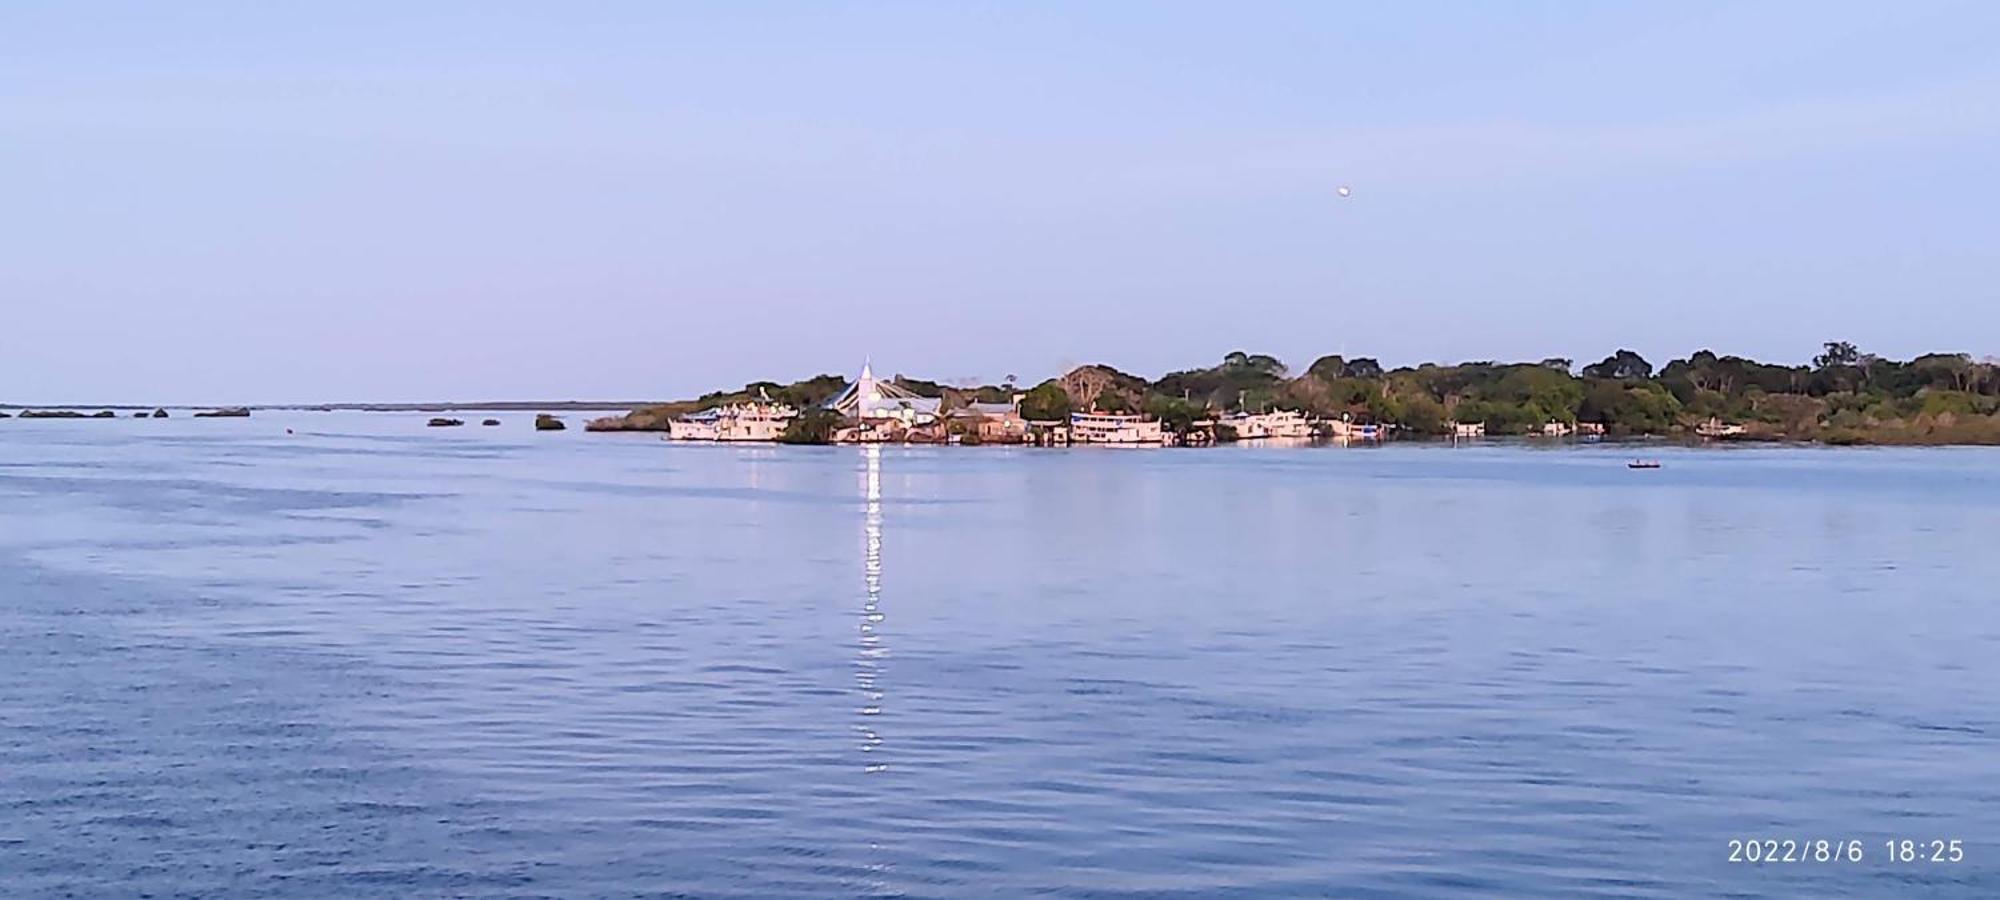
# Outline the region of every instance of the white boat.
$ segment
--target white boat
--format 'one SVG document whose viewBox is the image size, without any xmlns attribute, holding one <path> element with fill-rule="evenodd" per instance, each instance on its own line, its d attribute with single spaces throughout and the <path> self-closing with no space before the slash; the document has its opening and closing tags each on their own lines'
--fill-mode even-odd
<svg viewBox="0 0 2000 900">
<path fill-rule="evenodd" d="M 1273 439 L 1303 439 L 1313 437 L 1314 423 L 1298 411 L 1275 411 L 1258 414 L 1240 412 L 1221 418 L 1218 423 L 1232 427 L 1238 441 Z"/>
<path fill-rule="evenodd" d="M 1381 441 L 1384 436 L 1384 427 L 1376 424 L 1365 424 L 1342 421 L 1331 421 L 1324 424 L 1327 435 L 1339 441 L 1349 442 L 1354 441 Z M 1478 434 L 1483 434 L 1483 425 L 1480 425 Z M 1460 437 L 1465 434 L 1460 432 Z"/>
<path fill-rule="evenodd" d="M 713 408 L 684 415 L 670 422 L 667 439 L 677 441 L 764 442 L 776 441 L 799 411 L 788 405 L 771 401 L 762 390 L 757 401 Z"/>
<path fill-rule="evenodd" d="M 1159 421 L 1141 416 L 1092 412 L 1071 414 L 1069 424 L 1070 441 L 1079 444 L 1162 445 L 1165 441 L 1165 434 Z"/>
</svg>

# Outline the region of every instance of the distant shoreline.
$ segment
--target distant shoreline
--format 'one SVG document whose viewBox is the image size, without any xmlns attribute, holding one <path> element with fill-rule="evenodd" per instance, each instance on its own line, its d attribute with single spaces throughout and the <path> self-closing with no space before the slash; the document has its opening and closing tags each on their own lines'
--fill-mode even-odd
<svg viewBox="0 0 2000 900">
<path fill-rule="evenodd" d="M 1406 446 L 1519 447 L 1539 448 L 1578 447 L 1659 447 L 1725 449 L 1736 447 L 1820 447 L 1844 449 L 1998 447 L 1991 441 L 1934 441 L 1902 439 L 1844 441 L 1744 435 L 1724 439 L 1704 438 L 1689 433 L 1616 435 L 1587 441 L 1573 436 L 1499 435 L 1471 438 L 1409 433 L 1385 440 L 1344 442 L 1334 438 L 1302 440 L 1246 440 L 1199 446 L 1191 449 L 1221 447 L 1258 448 L 1342 446 L 1364 447 Z M 572 401 L 552 403 L 502 401 L 482 403 L 336 404 L 224 407 L 189 405 L 72 404 L 68 405 L 0 405 L 0 411 L 13 415 L 25 411 L 72 411 L 81 415 L 49 418 L 41 421 L 97 420 L 92 411 L 142 412 L 160 409 L 186 413 L 230 408 L 266 412 L 356 412 L 383 413 L 474 412 L 616 412 L 631 407 L 627 404 Z M 788 446 L 778 441 L 672 441 L 675 446 L 762 448 Z M 874 442 L 875 446 L 956 447 L 961 445 L 918 442 Z M 637 435 L 662 433 L 651 429 L 613 429 L 593 433 Z M 1130 446 L 1076 444 L 1075 449 L 1134 449 Z M 995 444 L 986 446 L 1010 448 L 1033 447 L 1025 444 Z M 1141 444 L 1138 449 L 1190 449 Z M 864 446 L 865 442 L 823 446 Z"/>
<path fill-rule="evenodd" d="M 1232 350 L 1215 365 L 1172 371 L 1152 380 L 1099 364 L 1086 364 L 1030 386 L 1009 375 L 999 384 L 953 384 L 903 377 L 876 378 L 866 363 L 855 379 L 827 373 L 788 383 L 761 380 L 679 401 L 591 400 L 282 403 L 209 409 L 178 403 L 172 410 L 240 416 L 250 411 L 310 412 L 609 414 L 583 425 L 589 431 L 685 431 L 693 439 L 782 440 L 798 443 L 856 440 L 925 443 L 1066 443 L 1072 415 L 1092 416 L 1089 427 L 1116 431 L 1091 438 L 1119 442 L 1205 443 L 1297 432 L 1301 416 L 1315 432 L 1362 430 L 1364 438 L 1570 435 L 1695 437 L 1720 441 L 1909 446 L 2000 445 L 2000 358 L 1976 358 L 1965 352 L 1927 353 L 1901 362 L 1863 352 L 1851 342 L 1831 341 L 1808 364 L 1774 364 L 1702 350 L 1658 367 L 1627 348 L 1581 367 L 1566 357 L 1503 364 L 1492 360 L 1386 368 L 1373 358 L 1324 355 L 1299 372 L 1272 356 Z M 101 419 L 159 408 L 128 404 L 25 407 L 0 403 L 4 410 L 70 410 Z M 1289 415 L 1288 423 L 1245 424 L 1238 418 Z M 1237 434 L 1237 424 L 1265 434 Z"/>
<path fill-rule="evenodd" d="M 470 402 L 279 404 L 250 405 L 240 404 L 143 404 L 0 404 L 0 411 L 49 410 L 68 410 L 87 412 L 107 410 L 123 412 L 163 409 L 171 411 L 195 411 L 228 408 L 248 409 L 252 411 L 340 412 L 529 412 L 552 411 L 575 412 L 621 412 L 646 406 L 659 405 L 662 401 L 482 401 Z"/>
</svg>

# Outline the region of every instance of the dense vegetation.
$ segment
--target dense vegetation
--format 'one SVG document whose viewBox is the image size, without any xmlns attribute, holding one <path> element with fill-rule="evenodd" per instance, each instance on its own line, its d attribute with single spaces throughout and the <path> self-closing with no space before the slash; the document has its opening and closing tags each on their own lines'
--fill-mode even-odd
<svg viewBox="0 0 2000 900">
<path fill-rule="evenodd" d="M 762 393 L 773 401 L 790 405 L 801 409 L 821 404 L 835 397 L 847 384 L 845 377 L 832 374 L 820 375 L 787 384 L 768 381 L 753 382 L 736 391 L 718 391 L 703 395 L 692 404 L 691 409 L 701 409 L 757 401 Z"/>
<path fill-rule="evenodd" d="M 832 411 L 819 408 L 806 408 L 789 422 L 779 439 L 780 443 L 795 444 L 828 444 L 832 442 L 833 436 L 841 424 L 841 417 Z"/>
<path fill-rule="evenodd" d="M 1029 390 L 1023 395 L 1020 405 L 1021 416 L 1030 420 L 1065 420 L 1074 409 L 1069 395 L 1058 382 L 1050 381 Z"/>
<path fill-rule="evenodd" d="M 1856 443 L 2000 443 L 2000 361 L 1976 361 L 1966 353 L 1933 353 L 1904 362 L 1863 353 L 1851 343 L 1833 341 L 1807 365 L 1772 364 L 1702 351 L 1658 367 L 1629 349 L 1580 367 L 1561 357 L 1517 364 L 1486 361 L 1386 369 L 1374 359 L 1323 356 L 1297 376 L 1272 356 L 1234 352 L 1213 367 L 1172 372 L 1152 382 L 1096 365 L 1029 390 L 1023 412 L 1037 418 L 1057 418 L 1069 408 L 1150 412 L 1178 430 L 1213 412 L 1295 408 L 1324 417 L 1390 424 L 1412 434 L 1448 434 L 1452 422 L 1483 423 L 1491 435 L 1539 432 L 1547 423 L 1598 423 L 1613 435 L 1668 434 L 1692 430 L 1711 419 L 1744 426 L 1746 437 Z M 1100 375 L 1078 380 L 1087 369 Z"/>
</svg>

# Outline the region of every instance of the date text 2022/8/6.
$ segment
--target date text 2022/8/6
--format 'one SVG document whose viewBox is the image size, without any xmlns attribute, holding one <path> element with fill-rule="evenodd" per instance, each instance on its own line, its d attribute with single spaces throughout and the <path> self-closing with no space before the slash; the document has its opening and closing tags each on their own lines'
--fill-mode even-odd
<svg viewBox="0 0 2000 900">
<path fill-rule="evenodd" d="M 1900 864 L 1937 863 L 1949 864 L 1962 862 L 1965 857 L 1963 839 L 1927 839 L 1889 838 L 1873 845 L 1860 839 L 1753 839 L 1728 840 L 1728 862 L 1733 863 L 1861 863 L 1873 859 Z"/>
</svg>

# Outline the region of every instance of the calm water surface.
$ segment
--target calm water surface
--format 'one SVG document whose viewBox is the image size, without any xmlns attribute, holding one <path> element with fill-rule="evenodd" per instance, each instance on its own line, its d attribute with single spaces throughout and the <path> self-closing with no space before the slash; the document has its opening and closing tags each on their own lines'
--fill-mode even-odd
<svg viewBox="0 0 2000 900">
<path fill-rule="evenodd" d="M 1617 449 L 1446 448 L 1082 451 L 670 447 L 643 437 L 532 433 L 519 414 L 493 429 L 430 430 L 402 415 L 298 414 L 239 420 L 0 422 L 0 895 L 14 896 L 911 896 L 2000 895 L 2000 453 L 1977 450 L 1658 450 L 1664 470 L 1631 472 Z M 1862 864 L 1729 865 L 1729 838 L 1864 839 Z M 1965 841 L 1959 865 L 1890 863 L 1888 837 Z"/>
</svg>

